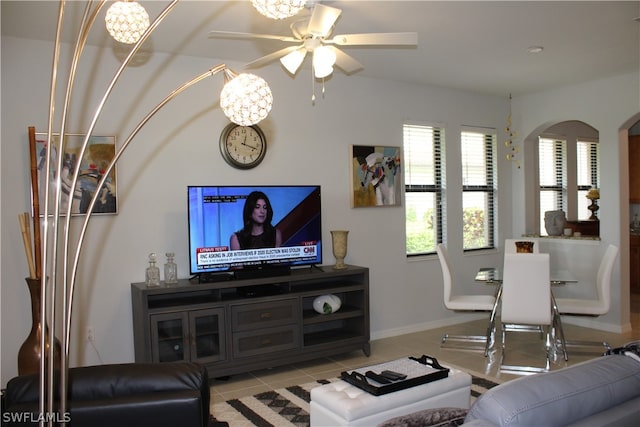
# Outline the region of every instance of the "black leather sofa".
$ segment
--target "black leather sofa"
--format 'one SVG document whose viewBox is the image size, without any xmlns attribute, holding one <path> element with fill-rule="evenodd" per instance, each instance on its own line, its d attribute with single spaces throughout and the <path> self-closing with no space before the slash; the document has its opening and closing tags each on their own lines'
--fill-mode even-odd
<svg viewBox="0 0 640 427">
<path fill-rule="evenodd" d="M 67 414 L 55 414 L 54 421 L 65 421 L 70 427 L 99 427 L 190 426 L 207 427 L 210 421 L 210 393 L 206 368 L 198 364 L 182 362 L 157 364 L 147 363 L 115 364 L 73 368 L 69 369 Z M 3 395 L 2 425 L 14 426 L 36 425 L 42 417 L 39 413 L 39 378 L 37 374 L 17 376 L 9 381 Z"/>
</svg>

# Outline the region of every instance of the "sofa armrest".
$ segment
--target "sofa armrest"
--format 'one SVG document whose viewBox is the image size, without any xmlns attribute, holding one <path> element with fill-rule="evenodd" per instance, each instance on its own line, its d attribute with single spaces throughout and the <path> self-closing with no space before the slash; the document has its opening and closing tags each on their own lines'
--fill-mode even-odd
<svg viewBox="0 0 640 427">
<path fill-rule="evenodd" d="M 199 364 L 183 362 L 157 364 L 153 363 L 139 363 L 100 365 L 84 367 L 69 368 L 68 391 L 68 400 L 87 400 L 111 398 L 149 392 L 173 390 L 198 390 L 209 398 L 208 378 L 206 368 Z M 37 402 L 39 398 L 39 378 L 37 373 L 15 377 L 8 382 L 6 392 L 6 398 L 8 406 L 13 402 Z"/>
<path fill-rule="evenodd" d="M 168 407 L 195 408 L 196 402 L 200 420 L 197 425 L 207 426 L 209 419 L 210 391 L 208 381 L 208 374 L 206 368 L 200 364 L 183 362 L 173 363 L 138 363 L 103 365 L 73 368 L 69 369 L 68 392 L 68 406 L 72 418 L 84 410 L 82 417 L 89 413 L 96 415 L 109 412 L 113 408 L 127 404 L 136 411 L 150 415 L 156 420 Z M 39 393 L 39 374 L 17 376 L 10 380 L 7 386 L 3 410 L 13 412 L 24 411 L 36 413 L 38 409 Z M 119 426 L 126 425 L 120 422 Z"/>
<path fill-rule="evenodd" d="M 556 371 L 520 378 L 497 386 L 483 394 L 469 410 L 466 421 L 481 420 L 501 426 L 518 425 L 527 425 L 564 426 L 624 403 L 637 397 L 640 390 L 640 363 L 629 357 L 618 355 L 612 355 L 598 358 Z"/>
<path fill-rule="evenodd" d="M 209 403 L 209 395 L 208 378 L 206 368 L 199 364 L 183 362 L 173 363 L 145 363 L 115 364 L 73 368 L 69 373 L 69 400 L 92 400 L 107 399 L 148 393 L 187 390 L 199 390 Z"/>
</svg>

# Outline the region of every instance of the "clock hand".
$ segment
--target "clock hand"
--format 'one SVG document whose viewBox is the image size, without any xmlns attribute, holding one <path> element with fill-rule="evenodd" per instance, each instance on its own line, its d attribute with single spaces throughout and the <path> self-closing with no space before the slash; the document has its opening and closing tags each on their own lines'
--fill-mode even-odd
<svg viewBox="0 0 640 427">
<path fill-rule="evenodd" d="M 246 143 L 246 137 L 246 135 L 243 142 L 242 141 L 242 145 L 243 145 L 252 149 L 252 150 L 256 150 L 257 148 L 257 147 L 250 145 Z"/>
</svg>

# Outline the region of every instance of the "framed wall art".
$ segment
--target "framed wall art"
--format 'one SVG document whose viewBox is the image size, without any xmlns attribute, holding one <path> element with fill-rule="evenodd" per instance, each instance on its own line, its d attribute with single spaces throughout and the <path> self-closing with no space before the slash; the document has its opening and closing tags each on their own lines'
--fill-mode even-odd
<svg viewBox="0 0 640 427">
<path fill-rule="evenodd" d="M 91 200 L 97 190 L 97 186 L 116 152 L 116 136 L 91 136 L 82 159 L 78 159 L 81 146 L 86 136 L 81 134 L 67 134 L 64 146 L 64 151 L 61 174 L 62 196 L 60 207 L 60 214 L 64 215 L 68 208 L 68 203 L 72 203 L 71 215 L 82 215 L 86 213 Z M 94 214 L 117 214 L 117 193 L 116 168 L 114 167 L 104 185 L 99 191 L 99 196 L 93 210 Z M 47 133 L 36 133 L 36 154 L 40 209 L 44 210 L 46 174 L 45 176 Z M 52 138 L 53 148 L 51 152 L 50 172 L 50 197 L 55 197 L 57 147 L 59 147 L 59 134 L 53 134 Z M 77 167 L 80 171 L 77 186 L 72 196 L 69 191 L 74 172 Z M 49 216 L 53 214 L 53 204 L 50 200 Z"/>
<path fill-rule="evenodd" d="M 400 147 L 388 146 L 373 146 L 351 145 L 352 173 L 352 207 L 401 206 L 402 181 L 401 170 L 401 152 Z"/>
</svg>

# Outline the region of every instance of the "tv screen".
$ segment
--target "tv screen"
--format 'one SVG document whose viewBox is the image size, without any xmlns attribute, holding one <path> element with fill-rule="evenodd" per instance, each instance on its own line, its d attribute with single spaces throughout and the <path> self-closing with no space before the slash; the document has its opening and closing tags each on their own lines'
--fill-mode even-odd
<svg viewBox="0 0 640 427">
<path fill-rule="evenodd" d="M 188 186 L 188 217 L 190 272 L 194 274 L 256 270 L 265 270 L 270 268 L 322 264 L 321 195 L 320 186 Z"/>
</svg>

